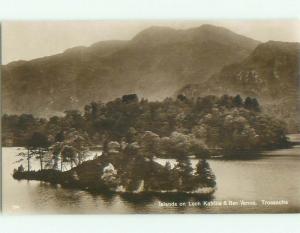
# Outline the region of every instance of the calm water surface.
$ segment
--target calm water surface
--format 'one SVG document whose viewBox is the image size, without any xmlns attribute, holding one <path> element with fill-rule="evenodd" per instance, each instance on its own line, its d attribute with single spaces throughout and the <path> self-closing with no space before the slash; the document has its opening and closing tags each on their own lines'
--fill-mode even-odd
<svg viewBox="0 0 300 233">
<path fill-rule="evenodd" d="M 248 213 L 257 212 L 261 213 L 274 212 L 300 212 L 300 146 L 296 144 L 293 148 L 276 150 L 265 152 L 263 157 L 254 160 L 240 161 L 232 161 L 210 160 L 209 163 L 217 178 L 217 189 L 212 200 L 215 201 L 212 206 L 203 206 L 203 200 L 193 197 L 169 197 L 159 198 L 154 196 L 134 197 L 126 197 L 118 195 L 102 195 L 90 193 L 86 191 L 68 189 L 38 181 L 18 181 L 13 179 L 11 175 L 14 168 L 18 166 L 14 162 L 16 159 L 15 155 L 21 151 L 16 148 L 2 148 L 3 166 L 3 211 L 6 213 L 15 213 L 76 214 L 129 213 L 224 213 L 228 212 L 235 213 Z M 271 201 L 280 200 L 288 201 L 288 205 L 275 205 L 270 206 L 261 204 L 261 200 Z M 185 203 L 187 206 L 179 207 L 162 207 L 158 204 L 162 202 L 173 203 Z M 252 206 L 243 206 L 239 204 L 241 200 L 254 202 L 258 205 Z M 222 202 L 237 201 L 238 205 L 226 205 L 219 206 L 216 202 Z M 300 142 L 300 135 L 291 135 L 292 140 Z M 202 203 L 202 206 L 189 206 L 188 202 L 198 203 Z M 167 161 L 161 159 L 157 161 L 162 164 Z M 192 160 L 193 167 L 196 164 L 197 160 Z"/>
</svg>

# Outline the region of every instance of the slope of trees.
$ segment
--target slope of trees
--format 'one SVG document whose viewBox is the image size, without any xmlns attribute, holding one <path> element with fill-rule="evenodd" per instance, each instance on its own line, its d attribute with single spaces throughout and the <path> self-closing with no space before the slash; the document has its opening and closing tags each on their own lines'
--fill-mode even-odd
<svg viewBox="0 0 300 233">
<path fill-rule="evenodd" d="M 70 185 L 77 187 L 106 189 L 117 192 L 177 192 L 210 194 L 214 192 L 216 184 L 214 175 L 205 159 L 211 156 L 221 154 L 229 157 L 238 154 L 241 159 L 246 153 L 274 147 L 283 147 L 288 143 L 284 124 L 263 114 L 256 99 L 248 97 L 244 100 L 238 95 L 234 97 L 226 95 L 220 97 L 210 96 L 194 99 L 189 99 L 180 94 L 176 100 L 168 98 L 161 102 L 150 102 L 144 99 L 140 100 L 134 93 L 107 103 L 93 102 L 85 106 L 83 113 L 77 110 L 66 111 L 63 117 L 54 116 L 49 119 L 40 119 L 27 114 L 19 115 L 6 115 L 2 116 L 3 132 L 3 140 L 6 145 L 23 146 L 27 149 L 27 153 L 20 153 L 21 160 L 27 159 L 27 169 L 21 166 L 14 172 L 14 178 L 19 179 L 35 179 Z M 84 162 L 92 146 L 102 147 L 102 155 L 90 161 Z M 173 167 L 167 162 L 164 167 L 155 161 L 156 157 L 169 158 L 175 158 L 177 162 Z M 40 161 L 40 171 L 31 171 L 30 164 L 33 157 Z M 199 160 L 197 164 L 193 169 L 190 159 L 191 155 Z M 70 166 L 71 170 L 63 171 L 66 164 Z"/>
<path fill-rule="evenodd" d="M 69 153 L 64 160 L 76 165 L 82 161 L 86 150 L 91 145 L 105 145 L 112 140 L 121 143 L 140 143 L 145 157 L 176 157 L 194 155 L 198 157 L 205 158 L 219 151 L 227 152 L 248 150 L 249 151 L 258 150 L 275 147 L 282 147 L 287 145 L 286 131 L 284 123 L 269 117 L 262 113 L 258 101 L 254 98 L 247 97 L 244 101 L 239 95 L 233 96 L 224 95 L 220 97 L 214 96 L 208 96 L 195 99 L 189 99 L 180 94 L 176 100 L 168 98 L 161 102 L 153 102 L 143 99 L 139 100 L 135 94 L 124 96 L 107 103 L 93 102 L 85 106 L 83 113 L 77 110 L 66 111 L 63 117 L 54 116 L 48 119 L 36 118 L 29 114 L 15 115 L 2 115 L 2 140 L 5 146 L 28 146 L 28 140 L 36 133 L 46 136 L 49 144 L 53 145 L 60 142 L 64 145 L 71 145 L 78 155 L 75 161 Z"/>
</svg>

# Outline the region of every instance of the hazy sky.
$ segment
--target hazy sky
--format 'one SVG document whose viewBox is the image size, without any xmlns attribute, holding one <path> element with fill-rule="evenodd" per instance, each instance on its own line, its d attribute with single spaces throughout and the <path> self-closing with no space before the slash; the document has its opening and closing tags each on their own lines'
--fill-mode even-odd
<svg viewBox="0 0 300 233">
<path fill-rule="evenodd" d="M 27 60 L 63 52 L 68 48 L 81 45 L 88 46 L 96 42 L 103 40 L 119 39 L 126 40 L 130 39 L 143 29 L 153 25 L 162 26 L 168 26 L 178 29 L 182 29 L 199 26 L 204 23 L 208 23 L 214 25 L 223 26 L 235 32 L 263 42 L 270 40 L 300 42 L 300 21 L 283 20 L 277 21 L 263 21 L 259 20 L 245 21 L 234 21 L 230 20 L 218 21 L 205 21 L 200 21 L 77 21 L 38 21 L 32 22 L 28 21 L 18 22 L 19 21 L 2 23 L 2 64 L 6 64 L 12 61 L 19 60 Z"/>
</svg>

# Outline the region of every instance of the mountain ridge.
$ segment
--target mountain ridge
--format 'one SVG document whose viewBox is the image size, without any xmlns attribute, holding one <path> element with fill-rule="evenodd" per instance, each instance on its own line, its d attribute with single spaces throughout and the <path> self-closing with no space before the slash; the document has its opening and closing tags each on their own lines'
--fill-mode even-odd
<svg viewBox="0 0 300 233">
<path fill-rule="evenodd" d="M 162 99 L 171 95 L 182 86 L 194 82 L 201 83 L 205 81 L 213 74 L 221 70 L 223 66 L 236 62 L 247 57 L 260 42 L 237 34 L 229 30 L 214 26 L 205 25 L 196 28 L 181 30 L 152 27 L 139 33 L 131 41 L 122 41 L 116 40 L 96 43 L 88 47 L 77 47 L 66 50 L 62 53 L 29 61 L 5 65 L 1 68 L 3 83 L 2 87 L 3 99 L 3 113 L 31 113 L 44 116 L 51 115 L 70 109 L 77 109 L 92 101 L 107 101 L 129 93 L 136 93 L 142 97 L 152 99 Z M 170 29 L 173 33 L 169 33 Z"/>
<path fill-rule="evenodd" d="M 237 63 L 222 67 L 221 71 L 215 74 L 203 84 L 190 84 L 177 91 L 175 95 L 182 94 L 190 98 L 196 98 L 203 95 L 216 94 L 222 95 L 227 94 L 232 95 L 239 94 L 244 97 L 249 96 L 258 98 L 262 104 L 266 113 L 269 113 L 279 119 L 286 121 L 290 130 L 295 132 L 300 130 L 300 122 L 299 118 L 300 110 L 300 95 L 299 91 L 300 87 L 300 43 L 292 42 L 269 41 L 264 43 L 259 44 L 247 58 Z"/>
</svg>

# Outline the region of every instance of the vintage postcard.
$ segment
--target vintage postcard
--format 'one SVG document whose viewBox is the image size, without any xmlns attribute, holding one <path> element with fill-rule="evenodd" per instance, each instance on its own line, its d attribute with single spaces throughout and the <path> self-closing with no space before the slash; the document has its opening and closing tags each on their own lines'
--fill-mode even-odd
<svg viewBox="0 0 300 233">
<path fill-rule="evenodd" d="M 300 21 L 286 20 L 152 21 L 10 21 L 1 24 L 1 37 L 2 63 L 1 67 L 2 141 L 2 202 L 3 212 L 9 214 L 73 214 L 186 213 L 190 214 L 221 213 L 300 213 L 300 89 Z"/>
</svg>

